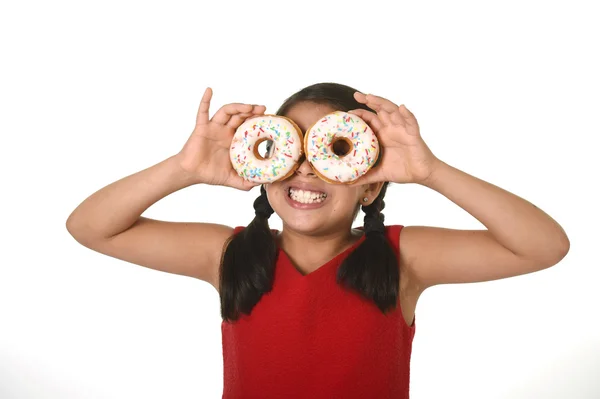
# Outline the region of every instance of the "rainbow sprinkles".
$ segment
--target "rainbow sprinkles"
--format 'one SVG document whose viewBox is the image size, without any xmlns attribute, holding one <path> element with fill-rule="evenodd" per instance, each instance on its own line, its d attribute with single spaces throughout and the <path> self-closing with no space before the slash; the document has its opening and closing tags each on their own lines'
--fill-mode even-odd
<svg viewBox="0 0 600 399">
<path fill-rule="evenodd" d="M 235 132 L 230 148 L 230 157 L 233 167 L 242 178 L 257 183 L 268 183 L 287 177 L 297 168 L 297 164 L 303 152 L 302 147 L 302 138 L 300 134 L 300 130 L 294 122 L 285 117 L 273 115 L 260 115 L 246 120 Z M 270 158 L 263 158 L 258 152 L 258 146 L 265 140 L 273 140 L 273 152 Z"/>
<path fill-rule="evenodd" d="M 375 134 L 365 121 L 355 115 L 342 111 L 336 111 L 326 115 L 308 130 L 305 137 L 305 150 L 310 164 L 320 175 L 325 180 L 331 183 L 349 183 L 364 175 L 375 163 L 379 154 L 379 144 Z M 341 139 L 348 143 L 349 150 L 347 154 L 337 155 L 333 150 L 333 143 Z"/>
</svg>

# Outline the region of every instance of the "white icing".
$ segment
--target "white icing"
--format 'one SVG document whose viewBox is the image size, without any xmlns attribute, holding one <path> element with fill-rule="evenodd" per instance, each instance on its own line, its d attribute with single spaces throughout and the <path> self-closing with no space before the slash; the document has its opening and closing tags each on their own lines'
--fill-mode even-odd
<svg viewBox="0 0 600 399">
<path fill-rule="evenodd" d="M 239 175 L 247 180 L 258 183 L 268 183 L 279 179 L 288 174 L 298 161 L 302 153 L 302 137 L 294 125 L 285 118 L 273 115 L 263 115 L 248 119 L 241 124 L 234 134 L 230 148 L 230 157 L 232 165 Z M 262 160 L 255 157 L 254 151 L 257 141 L 264 138 L 274 141 L 271 150 L 272 154 L 269 158 Z"/>
<path fill-rule="evenodd" d="M 353 114 L 341 111 L 336 111 L 325 116 L 308 130 L 305 150 L 310 163 L 320 174 L 333 181 L 337 181 L 342 183 L 354 181 L 366 173 L 375 162 L 377 158 L 379 145 L 375 134 L 365 121 Z M 338 138 L 348 138 L 352 143 L 352 147 L 346 156 L 338 156 L 333 152 L 331 143 Z"/>
</svg>

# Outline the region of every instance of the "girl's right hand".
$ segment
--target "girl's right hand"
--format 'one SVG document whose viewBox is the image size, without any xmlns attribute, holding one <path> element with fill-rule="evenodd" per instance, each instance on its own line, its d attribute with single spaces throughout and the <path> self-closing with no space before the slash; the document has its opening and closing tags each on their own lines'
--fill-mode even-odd
<svg viewBox="0 0 600 399">
<path fill-rule="evenodd" d="M 248 118 L 252 116 L 264 114 L 266 107 L 262 105 L 256 105 L 235 103 L 223 105 L 209 121 L 209 108 L 213 90 L 209 87 L 204 92 L 197 115 L 195 129 L 181 151 L 177 155 L 182 169 L 191 175 L 195 181 L 206 184 L 227 186 L 247 191 L 259 184 L 244 180 L 233 168 L 230 159 L 230 148 L 232 139 L 236 129 Z"/>
</svg>

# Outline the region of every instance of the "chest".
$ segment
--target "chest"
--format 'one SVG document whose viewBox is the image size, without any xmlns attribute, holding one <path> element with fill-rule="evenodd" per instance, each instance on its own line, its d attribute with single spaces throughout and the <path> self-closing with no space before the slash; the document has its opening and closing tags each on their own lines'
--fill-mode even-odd
<svg viewBox="0 0 600 399">
<path fill-rule="evenodd" d="M 283 279 L 277 280 L 273 290 L 262 297 L 249 316 L 244 316 L 235 323 L 222 325 L 225 364 L 231 367 L 232 380 L 239 381 L 284 392 L 291 392 L 301 386 L 316 394 L 310 397 L 339 397 L 340 392 L 348 393 L 343 397 L 404 397 L 395 392 L 389 396 L 391 387 L 398 389 L 408 384 L 404 380 L 408 374 L 412 334 L 406 327 L 400 311 L 384 314 L 371 302 L 365 300 L 356 293 L 344 290 L 323 275 L 316 279 Z"/>
<path fill-rule="evenodd" d="M 328 273 L 329 264 L 321 259 L 317 259 L 307 260 L 300 257 L 288 257 L 279 266 L 279 273 L 284 275 L 289 274 L 291 279 L 304 283 L 309 284 L 308 282 L 323 271 L 323 275 Z M 400 279 L 399 280 L 399 297 L 400 311 L 407 326 L 411 326 L 413 322 L 415 314 L 416 306 L 419 296 L 418 288 L 412 281 L 404 266 L 399 264 Z M 335 269 L 333 275 L 330 273 L 329 277 L 335 279 Z M 291 271 L 287 270 L 281 270 L 281 268 L 293 269 Z M 328 289 L 334 289 L 332 286 Z M 312 295 L 318 295 L 317 292 Z M 339 267 L 338 263 L 335 267 Z"/>
</svg>

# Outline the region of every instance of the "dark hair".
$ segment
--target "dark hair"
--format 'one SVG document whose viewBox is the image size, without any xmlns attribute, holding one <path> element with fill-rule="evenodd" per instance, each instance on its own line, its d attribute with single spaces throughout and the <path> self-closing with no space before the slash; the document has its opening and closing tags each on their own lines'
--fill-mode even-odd
<svg viewBox="0 0 600 399">
<path fill-rule="evenodd" d="M 261 195 L 253 202 L 256 216 L 246 228 L 234 235 L 226 242 L 219 273 L 219 288 L 221 304 L 221 316 L 224 321 L 237 320 L 240 316 L 240 312 L 249 315 L 264 293 L 270 292 L 272 288 L 277 252 L 276 242 L 268 224 L 268 219 L 274 211 L 269 204 L 264 186 L 260 186 Z M 336 281 L 341 285 L 358 293 L 363 297 L 374 302 L 384 314 L 389 310 L 396 308 L 399 292 L 399 278 L 398 259 L 385 234 L 384 216 L 381 212 L 385 205 L 383 199 L 389 182 L 385 182 L 379 194 L 371 204 L 362 208 L 365 214 L 363 230 L 366 236 L 362 243 L 354 249 L 338 268 Z M 353 95 L 357 90 L 349 86 L 333 83 L 319 83 L 304 88 L 286 99 L 276 114 L 284 116 L 291 107 L 299 103 L 308 102 L 328 105 L 337 110 L 347 111 L 360 108 L 372 111 L 369 107 L 356 101 Z M 357 216 L 361 204 L 357 204 L 353 218 Z M 381 155 L 375 164 L 379 163 Z"/>
</svg>

